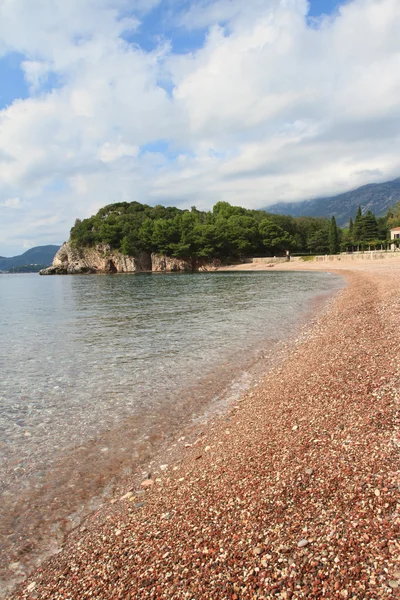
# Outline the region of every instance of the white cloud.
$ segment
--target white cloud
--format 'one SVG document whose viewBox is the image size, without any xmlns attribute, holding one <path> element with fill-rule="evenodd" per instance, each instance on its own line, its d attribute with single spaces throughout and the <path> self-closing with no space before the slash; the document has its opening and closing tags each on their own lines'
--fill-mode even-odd
<svg viewBox="0 0 400 600">
<path fill-rule="evenodd" d="M 3 203 L 0 204 L 1 207 L 15 209 L 19 209 L 21 206 L 21 202 L 19 198 L 17 197 L 13 197 L 15 198 L 10 198 L 6 199 Z"/>
<path fill-rule="evenodd" d="M 17 52 L 24 56 L 22 68 L 32 96 L 0 111 L 0 249 L 15 246 L 15 240 L 64 241 L 76 217 L 86 217 L 108 202 L 124 200 L 206 207 L 221 199 L 259 208 L 278 200 L 294 200 L 339 192 L 372 181 L 389 179 L 400 174 L 400 41 L 400 3 L 396 0 L 354 0 L 341 7 L 337 16 L 320 19 L 317 27 L 308 25 L 306 0 L 194 0 L 187 11 L 175 19 L 190 30 L 207 26 L 208 32 L 203 48 L 186 54 L 173 54 L 167 42 L 148 53 L 122 39 L 128 30 L 141 30 L 141 19 L 159 0 L 42 0 L 34 6 L 27 0 L 8 0 L 0 5 L 0 53 Z M 18 221 L 14 221 L 8 202 L 18 200 Z M 53 90 L 46 89 L 50 81 L 57 83 Z"/>
</svg>

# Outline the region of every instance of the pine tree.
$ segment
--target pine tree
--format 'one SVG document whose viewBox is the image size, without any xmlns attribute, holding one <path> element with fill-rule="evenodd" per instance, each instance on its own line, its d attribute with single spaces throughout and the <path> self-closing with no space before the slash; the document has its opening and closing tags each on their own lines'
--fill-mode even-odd
<svg viewBox="0 0 400 600">
<path fill-rule="evenodd" d="M 369 242 L 374 241 L 378 239 L 378 226 L 376 218 L 374 214 L 369 210 L 363 218 L 362 229 L 362 242 Z"/>
<path fill-rule="evenodd" d="M 351 218 L 350 217 L 349 225 L 348 236 L 350 243 L 353 243 L 353 239 L 354 227 L 353 219 Z"/>
<path fill-rule="evenodd" d="M 354 244 L 359 244 L 362 240 L 363 218 L 364 220 L 362 213 L 361 208 L 359 205 L 357 211 L 355 218 L 353 226 L 353 240 Z"/>
<path fill-rule="evenodd" d="M 330 224 L 329 233 L 329 248 L 330 254 L 335 254 L 339 252 L 339 239 L 338 230 L 335 218 L 336 217 L 332 216 Z"/>
</svg>

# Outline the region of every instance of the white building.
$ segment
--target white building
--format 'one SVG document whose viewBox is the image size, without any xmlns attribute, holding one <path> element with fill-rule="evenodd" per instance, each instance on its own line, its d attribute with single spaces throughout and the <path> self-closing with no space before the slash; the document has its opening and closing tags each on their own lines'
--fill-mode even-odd
<svg viewBox="0 0 400 600">
<path fill-rule="evenodd" d="M 396 227 L 390 230 L 391 237 L 391 240 L 399 240 L 400 242 L 400 227 Z M 392 250 L 395 250 L 398 245 L 393 243 L 392 246 Z"/>
</svg>

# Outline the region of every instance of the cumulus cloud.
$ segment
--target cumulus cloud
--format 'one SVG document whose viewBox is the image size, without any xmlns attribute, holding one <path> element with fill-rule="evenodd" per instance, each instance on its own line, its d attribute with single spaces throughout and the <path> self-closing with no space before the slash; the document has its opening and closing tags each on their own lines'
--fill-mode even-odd
<svg viewBox="0 0 400 600">
<path fill-rule="evenodd" d="M 0 55 L 13 52 L 24 57 L 20 65 L 31 94 L 0 111 L 0 253 L 25 241 L 41 243 L 64 241 L 75 218 L 88 216 L 107 203 L 126 200 L 207 208 L 220 199 L 257 208 L 282 200 L 297 200 L 336 193 L 367 183 L 400 175 L 400 37 L 400 5 L 398 0 L 353 0 L 340 7 L 336 14 L 309 21 L 307 0 L 192 0 L 174 17 L 179 28 L 207 30 L 203 46 L 181 54 L 164 38 L 152 51 L 142 49 L 134 36 L 144 33 L 144 19 L 161 0 L 43 0 L 34 6 L 27 0 L 14 0 L 0 4 Z M 22 208 L 14 222 L 7 202 L 15 199 Z"/>
</svg>

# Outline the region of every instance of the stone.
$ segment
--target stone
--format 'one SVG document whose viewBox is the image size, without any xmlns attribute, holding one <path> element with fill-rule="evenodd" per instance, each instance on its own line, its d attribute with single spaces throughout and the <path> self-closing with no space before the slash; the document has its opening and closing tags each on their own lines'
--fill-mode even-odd
<svg viewBox="0 0 400 600">
<path fill-rule="evenodd" d="M 33 582 L 27 586 L 26 590 L 29 592 L 33 591 L 36 587 L 36 582 Z"/>
<path fill-rule="evenodd" d="M 297 545 L 300 548 L 302 548 L 308 545 L 309 543 L 310 542 L 306 539 L 303 539 L 299 541 Z"/>
<path fill-rule="evenodd" d="M 309 468 L 305 470 L 305 472 L 307 475 L 311 475 L 310 476 L 314 474 L 314 470 L 311 468 Z"/>
<path fill-rule="evenodd" d="M 124 494 L 121 498 L 121 500 L 129 499 L 134 495 L 132 491 L 127 492 L 125 495 Z"/>
<path fill-rule="evenodd" d="M 390 582 L 389 580 L 389 585 L 392 589 L 396 589 L 400 586 L 399 585 L 398 581 L 391 580 Z"/>
<path fill-rule="evenodd" d="M 154 484 L 154 481 L 151 479 L 146 479 L 141 483 L 141 487 L 147 489 L 151 488 Z"/>
<path fill-rule="evenodd" d="M 259 546 L 258 546 L 253 549 L 253 553 L 257 556 L 261 554 L 262 554 L 262 548 Z"/>
</svg>

